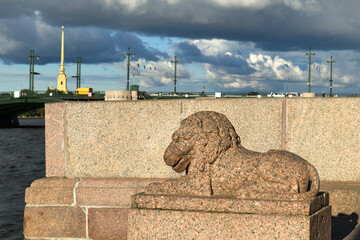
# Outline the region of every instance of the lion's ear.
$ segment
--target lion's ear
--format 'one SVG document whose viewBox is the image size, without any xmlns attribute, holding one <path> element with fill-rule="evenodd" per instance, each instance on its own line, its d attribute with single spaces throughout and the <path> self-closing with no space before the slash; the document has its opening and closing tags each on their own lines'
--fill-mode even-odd
<svg viewBox="0 0 360 240">
<path fill-rule="evenodd" d="M 203 154 L 204 162 L 211 164 L 215 162 L 219 155 L 220 149 L 220 143 L 216 138 L 210 138 L 208 142 L 204 145 L 204 149 Z"/>
<path fill-rule="evenodd" d="M 200 130 L 202 127 L 202 123 L 201 119 L 195 116 L 192 116 L 187 118 L 183 120 L 182 119 L 181 125 L 185 125 L 190 126 L 194 125 L 198 127 Z"/>
</svg>

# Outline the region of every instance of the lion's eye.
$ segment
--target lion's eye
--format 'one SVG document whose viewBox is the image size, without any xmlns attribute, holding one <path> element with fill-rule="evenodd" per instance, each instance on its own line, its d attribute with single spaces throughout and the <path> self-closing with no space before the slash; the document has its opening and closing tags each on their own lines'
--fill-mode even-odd
<svg viewBox="0 0 360 240">
<path fill-rule="evenodd" d="M 187 135 L 183 136 L 184 139 L 187 140 L 191 139 L 191 135 Z"/>
</svg>

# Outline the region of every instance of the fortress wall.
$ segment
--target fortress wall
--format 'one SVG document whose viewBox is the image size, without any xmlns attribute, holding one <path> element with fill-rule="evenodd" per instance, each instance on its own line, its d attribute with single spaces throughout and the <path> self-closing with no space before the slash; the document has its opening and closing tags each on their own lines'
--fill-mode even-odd
<svg viewBox="0 0 360 240">
<path fill-rule="evenodd" d="M 270 149 L 284 149 L 298 154 L 313 164 L 318 170 L 322 180 L 333 181 L 360 181 L 360 149 L 358 145 L 360 134 L 358 127 L 360 122 L 360 99 L 356 98 L 266 99 L 243 99 L 214 99 L 134 101 L 110 102 L 70 102 L 46 104 L 46 146 L 47 176 L 60 176 L 72 178 L 83 177 L 105 177 L 167 178 L 179 176 L 172 169 L 165 165 L 162 158 L 164 151 L 171 140 L 172 133 L 178 128 L 182 119 L 195 112 L 206 110 L 218 111 L 226 115 L 233 124 L 242 141 L 242 145 L 252 150 L 259 151 L 266 151 Z"/>
</svg>

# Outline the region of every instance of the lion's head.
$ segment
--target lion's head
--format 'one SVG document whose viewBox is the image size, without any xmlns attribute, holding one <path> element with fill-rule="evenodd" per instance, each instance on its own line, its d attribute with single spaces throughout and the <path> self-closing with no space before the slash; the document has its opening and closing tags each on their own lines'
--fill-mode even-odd
<svg viewBox="0 0 360 240">
<path fill-rule="evenodd" d="M 164 153 L 164 159 L 165 163 L 173 168 L 177 172 L 182 172 L 189 167 L 195 168 L 199 171 L 203 171 L 206 164 L 212 164 L 218 157 L 222 153 L 231 147 L 240 146 L 240 139 L 230 121 L 222 114 L 210 111 L 201 111 L 193 114 L 181 121 L 180 128 L 172 135 L 172 141 Z"/>
</svg>

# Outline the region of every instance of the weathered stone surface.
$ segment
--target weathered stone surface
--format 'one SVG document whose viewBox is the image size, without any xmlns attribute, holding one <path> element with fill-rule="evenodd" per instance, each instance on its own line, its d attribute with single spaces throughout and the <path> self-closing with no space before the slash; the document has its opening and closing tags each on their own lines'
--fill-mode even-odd
<svg viewBox="0 0 360 240">
<path fill-rule="evenodd" d="M 164 133 L 175 130 L 179 121 L 179 112 L 180 106 L 179 102 L 165 101 L 160 103 L 157 101 L 141 101 L 137 102 L 116 102 L 76 103 L 66 103 L 66 124 L 67 144 L 69 152 L 66 167 L 66 177 L 167 177 L 177 177 L 178 175 L 164 166 L 160 166 L 156 164 L 165 149 L 168 138 Z M 156 115 L 156 118 L 149 120 L 148 116 Z"/>
<path fill-rule="evenodd" d="M 284 149 L 295 153 L 307 160 L 316 167 L 322 180 L 333 181 L 360 181 L 360 164 L 358 160 L 360 154 L 357 146 L 360 99 L 354 98 L 268 99 L 250 99 L 241 98 L 237 99 L 183 100 L 123 102 L 97 102 L 85 103 L 79 102 L 47 104 L 46 117 L 47 144 L 46 148 L 47 176 L 90 177 L 158 177 L 165 178 L 178 176 L 168 168 L 158 169 L 156 166 L 162 163 L 161 159 L 164 151 L 170 140 L 171 134 L 178 128 L 180 120 L 198 111 L 207 110 L 215 111 L 225 114 L 233 124 L 237 132 L 241 135 L 242 145 L 250 150 L 265 151 L 272 149 Z M 142 167 L 134 171 L 130 171 L 124 167 L 130 164 L 132 168 L 137 165 Z M 105 158 L 100 155 L 109 150 L 106 156 L 112 158 Z M 122 135 L 123 131 L 130 133 Z"/>
<path fill-rule="evenodd" d="M 65 159 L 67 152 L 67 145 L 65 129 L 66 129 L 65 122 L 65 114 L 66 108 L 65 103 L 53 103 L 51 104 L 45 104 L 45 109 L 46 113 L 45 120 L 45 132 L 46 166 L 46 176 L 49 177 L 55 176 L 60 177 L 64 177 L 65 175 L 66 162 Z"/>
<path fill-rule="evenodd" d="M 360 135 L 359 127 L 360 117 L 360 98 L 320 98 L 304 99 L 300 98 L 298 99 L 287 99 L 288 123 L 286 138 L 286 150 L 299 154 L 313 164 L 319 172 L 320 179 L 330 181 L 360 181 L 360 163 L 359 159 L 360 153 L 359 143 Z"/>
<path fill-rule="evenodd" d="M 84 179 L 80 181 L 80 182 L 76 190 L 77 203 L 80 205 L 95 206 L 116 206 L 129 207 L 131 204 L 131 200 L 130 196 L 136 193 L 137 185 L 137 181 L 132 180 L 128 179 Z"/>
<path fill-rule="evenodd" d="M 310 216 L 305 216 L 301 215 L 295 216 L 271 214 L 250 214 L 186 211 L 157 210 L 147 209 L 131 209 L 129 215 L 129 222 L 128 239 L 221 239 L 280 239 L 284 240 L 293 239 L 306 239 L 329 240 L 331 237 L 331 207 L 327 206 Z"/>
<path fill-rule="evenodd" d="M 84 210 L 79 207 L 74 207 L 58 206 L 54 207 L 48 206 L 41 207 L 25 207 L 24 220 L 24 235 L 27 237 L 36 237 L 79 238 L 86 238 L 86 218 Z"/>
<path fill-rule="evenodd" d="M 80 180 L 78 185 L 76 189 L 76 200 L 77 204 L 81 205 L 92 206 L 106 206 L 127 207 L 131 207 L 131 195 L 145 191 L 144 190 L 146 185 L 153 182 L 160 181 L 164 181 L 164 179 L 148 179 L 126 178 L 85 178 Z"/>
<path fill-rule="evenodd" d="M 128 213 L 129 209 L 111 208 L 89 208 L 89 238 L 92 239 L 120 240 L 127 238 L 128 222 Z"/>
<path fill-rule="evenodd" d="M 354 213 L 360 216 L 360 182 L 341 182 L 335 181 L 321 181 L 321 190 L 329 192 L 330 196 L 330 204 L 332 207 L 332 216 L 336 216 L 340 214 L 344 214 L 349 215 Z"/>
<path fill-rule="evenodd" d="M 309 239 L 331 239 L 331 206 L 326 207 L 314 214 L 309 218 L 310 222 L 309 226 L 310 230 L 310 235 Z"/>
<path fill-rule="evenodd" d="M 183 196 L 169 195 L 159 195 L 139 194 L 132 196 L 132 208 L 149 209 L 177 210 L 179 211 L 195 211 L 218 212 L 244 213 L 247 214 L 274 214 L 297 215 L 301 215 L 308 216 L 329 205 L 329 193 L 320 192 L 318 196 L 310 199 L 298 201 L 292 200 L 288 201 L 280 200 L 248 199 L 212 196 L 210 197 Z"/>
<path fill-rule="evenodd" d="M 203 111 L 192 114 L 182 121 L 180 127 L 173 135 L 173 140 L 164 153 L 164 162 L 180 173 L 186 170 L 186 176 L 179 179 L 173 179 L 159 184 L 155 183 L 151 184 L 146 188 L 145 193 L 152 194 L 191 195 L 209 196 L 213 195 L 220 196 L 235 196 L 241 198 L 272 199 L 285 199 L 289 200 L 304 199 L 315 197 L 319 190 L 320 180 L 316 169 L 309 163 L 298 155 L 285 151 L 273 150 L 263 153 L 248 150 L 241 146 L 240 139 L 232 125 L 225 115 L 211 111 Z"/>
<path fill-rule="evenodd" d="M 182 106 L 181 119 L 183 119 L 198 111 L 213 111 L 221 113 L 227 116 L 227 117 L 241 137 L 241 142 L 244 147 L 251 150 L 262 151 L 267 151 L 270 149 L 281 149 L 282 135 L 281 131 L 282 121 L 282 99 L 268 98 L 257 99 L 243 98 L 239 98 L 237 99 L 223 99 L 195 100 L 182 100 Z"/>
<path fill-rule="evenodd" d="M 58 116 L 59 112 L 47 112 L 48 117 L 56 119 L 55 123 L 48 120 L 50 141 L 56 141 L 55 145 L 51 144 L 46 149 L 47 155 L 46 159 L 54 170 L 49 176 L 56 176 L 55 168 L 59 175 L 73 178 L 80 177 L 104 177 L 175 178 L 179 175 L 167 168 L 159 167 L 163 153 L 171 137 L 171 133 L 175 131 L 183 117 L 197 111 L 202 108 L 226 113 L 237 128 L 243 133 L 242 138 L 244 146 L 254 149 L 265 151 L 271 148 L 281 148 L 281 99 L 271 99 L 271 101 L 252 101 L 253 99 L 218 99 L 216 100 L 176 100 L 125 102 L 72 102 L 49 104 L 49 108 L 62 107 L 63 116 Z M 51 163 L 61 156 L 62 163 L 55 165 Z M 60 128 L 55 125 L 61 118 L 64 125 Z M 262 106 L 262 115 L 257 114 L 255 110 Z M 63 137 L 55 137 L 58 133 L 63 133 Z M 248 128 L 251 124 L 257 128 Z"/>
<path fill-rule="evenodd" d="M 51 178 L 45 178 L 34 181 L 29 188 L 26 189 L 25 198 L 25 202 L 28 204 L 70 204 L 74 203 L 74 196 L 73 194 L 77 179 L 59 178 L 53 177 Z"/>
</svg>

